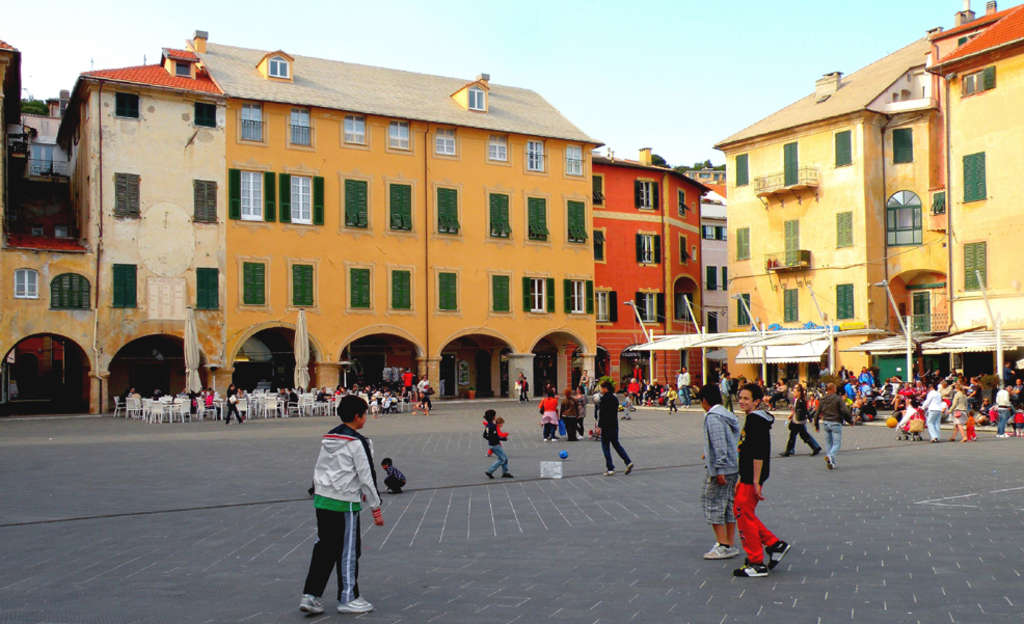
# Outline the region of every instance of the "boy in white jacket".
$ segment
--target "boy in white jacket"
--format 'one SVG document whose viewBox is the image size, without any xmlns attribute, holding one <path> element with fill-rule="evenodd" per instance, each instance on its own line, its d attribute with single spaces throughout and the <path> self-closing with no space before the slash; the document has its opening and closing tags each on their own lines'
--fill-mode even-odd
<svg viewBox="0 0 1024 624">
<path fill-rule="evenodd" d="M 343 424 L 324 435 L 314 472 L 314 503 L 317 521 L 317 538 L 299 607 L 302 612 L 313 614 L 324 613 L 321 597 L 334 567 L 338 568 L 338 613 L 364 613 L 373 610 L 372 604 L 360 597 L 358 585 L 358 561 L 361 549 L 359 514 L 364 502 L 371 508 L 375 525 L 382 526 L 381 502 L 377 488 L 371 442 L 357 431 L 366 424 L 367 402 L 357 396 L 349 395 L 342 398 L 338 410 Z"/>
</svg>

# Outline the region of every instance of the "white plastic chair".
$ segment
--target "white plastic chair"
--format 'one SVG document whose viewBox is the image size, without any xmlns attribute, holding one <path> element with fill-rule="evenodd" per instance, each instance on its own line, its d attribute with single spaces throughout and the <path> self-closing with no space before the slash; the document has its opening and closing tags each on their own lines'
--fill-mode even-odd
<svg viewBox="0 0 1024 624">
<path fill-rule="evenodd" d="M 143 414 L 142 403 L 141 399 L 130 397 L 126 399 L 125 406 L 125 418 L 136 418 L 143 419 Z"/>
<path fill-rule="evenodd" d="M 117 418 L 119 414 L 123 417 L 127 417 L 126 409 L 124 403 L 120 397 L 114 396 L 113 399 L 114 405 L 113 418 Z"/>
</svg>

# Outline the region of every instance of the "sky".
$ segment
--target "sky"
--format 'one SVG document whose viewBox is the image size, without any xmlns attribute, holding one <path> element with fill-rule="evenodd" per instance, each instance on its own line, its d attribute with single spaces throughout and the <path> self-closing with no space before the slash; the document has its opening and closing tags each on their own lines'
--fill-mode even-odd
<svg viewBox="0 0 1024 624">
<path fill-rule="evenodd" d="M 826 0 L 642 1 L 519 0 L 515 2 L 377 0 L 366 2 L 308 0 L 298 4 L 253 0 L 241 3 L 212 0 L 193 6 L 143 0 L 91 3 L 50 0 L 44 4 L 15 1 L 5 8 L 0 38 L 22 51 L 23 97 L 54 98 L 61 89 L 71 89 L 79 72 L 159 62 L 162 47 L 181 47 L 196 29 L 207 30 L 213 42 L 463 78 L 489 72 L 492 82 L 536 90 L 582 130 L 612 149 L 617 157 L 636 158 L 638 148 L 649 147 L 673 165 L 725 161 L 713 144 L 813 91 L 815 79 L 837 69 L 847 74 L 924 36 L 932 26 L 950 28 L 963 0 L 868 0 L 841 2 Z M 984 2 L 974 0 L 974 11 L 984 13 Z"/>
</svg>

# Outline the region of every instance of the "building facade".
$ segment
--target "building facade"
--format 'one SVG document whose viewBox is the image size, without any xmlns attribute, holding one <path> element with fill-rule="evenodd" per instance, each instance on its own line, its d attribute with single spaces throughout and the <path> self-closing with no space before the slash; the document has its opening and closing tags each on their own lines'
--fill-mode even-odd
<svg viewBox="0 0 1024 624">
<path fill-rule="evenodd" d="M 710 185 L 711 190 L 700 198 L 701 260 L 702 291 L 701 302 L 702 315 L 701 322 L 706 332 L 710 333 L 725 332 L 729 330 L 729 279 L 728 268 L 729 260 L 727 235 L 728 237 L 726 189 L 724 185 Z M 721 352 L 715 356 L 721 357 Z"/>
</svg>

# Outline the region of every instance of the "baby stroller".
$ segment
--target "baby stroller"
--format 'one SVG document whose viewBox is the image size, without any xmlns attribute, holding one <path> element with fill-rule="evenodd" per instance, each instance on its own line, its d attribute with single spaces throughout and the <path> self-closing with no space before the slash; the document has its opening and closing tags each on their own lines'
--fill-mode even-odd
<svg viewBox="0 0 1024 624">
<path fill-rule="evenodd" d="M 913 416 L 902 427 L 898 427 L 898 431 L 897 440 L 904 440 L 923 441 L 922 433 L 925 429 L 925 415 L 923 409 L 917 408 Z"/>
</svg>

